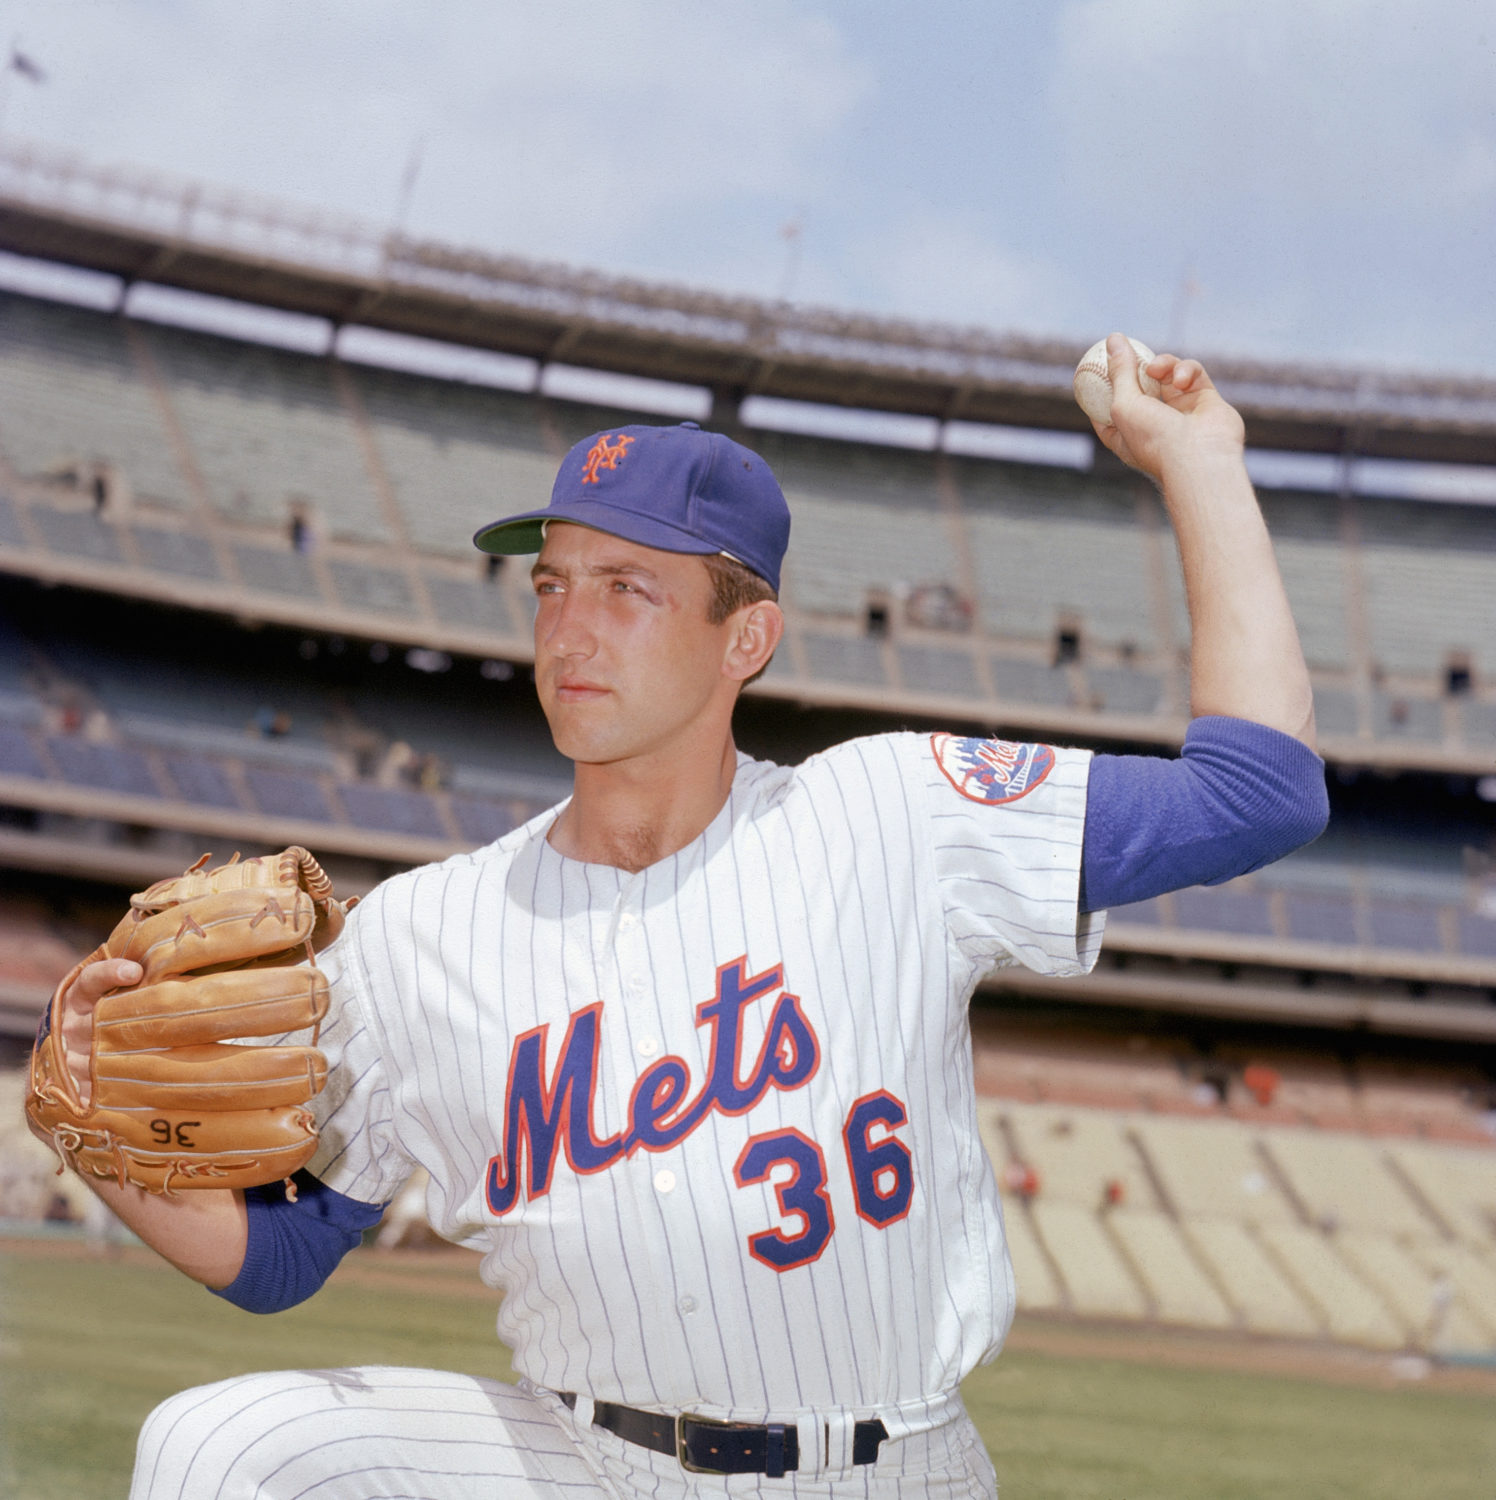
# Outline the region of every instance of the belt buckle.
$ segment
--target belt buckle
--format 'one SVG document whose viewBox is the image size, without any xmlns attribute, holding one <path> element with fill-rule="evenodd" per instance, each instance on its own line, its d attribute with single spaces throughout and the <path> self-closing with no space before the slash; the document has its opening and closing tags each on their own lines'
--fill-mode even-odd
<svg viewBox="0 0 1496 1500">
<path fill-rule="evenodd" d="M 696 1464 L 690 1459 L 687 1447 L 685 1424 L 689 1421 L 698 1426 L 730 1429 L 742 1424 L 701 1417 L 686 1413 L 678 1413 L 675 1419 L 674 1429 L 676 1456 L 679 1464 L 684 1471 L 693 1473 L 721 1475 L 728 1473 L 726 1469 L 706 1467 Z"/>
</svg>

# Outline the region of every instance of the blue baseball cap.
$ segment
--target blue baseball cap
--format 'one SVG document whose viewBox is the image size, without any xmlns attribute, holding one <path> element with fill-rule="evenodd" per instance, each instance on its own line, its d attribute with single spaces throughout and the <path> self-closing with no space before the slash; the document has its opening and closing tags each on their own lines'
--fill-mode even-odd
<svg viewBox="0 0 1496 1500">
<path fill-rule="evenodd" d="M 789 538 L 790 516 L 785 498 L 767 463 L 755 453 L 722 434 L 703 431 L 694 421 L 672 426 L 630 425 L 594 434 L 572 446 L 559 467 L 549 506 L 496 521 L 476 532 L 473 543 L 484 552 L 511 555 L 540 551 L 545 521 L 572 521 L 659 550 L 704 555 L 721 553 L 739 561 L 778 590 L 781 564 Z"/>
</svg>

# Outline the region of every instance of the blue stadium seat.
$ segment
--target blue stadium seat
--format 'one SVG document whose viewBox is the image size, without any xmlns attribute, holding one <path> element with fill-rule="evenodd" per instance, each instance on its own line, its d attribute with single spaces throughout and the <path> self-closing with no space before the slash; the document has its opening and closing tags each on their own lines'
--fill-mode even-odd
<svg viewBox="0 0 1496 1500">
<path fill-rule="evenodd" d="M 102 520 L 92 511 L 62 511 L 39 505 L 33 511 L 33 516 L 50 551 L 108 562 L 121 562 L 122 556 L 117 535 L 114 528 Z"/>
<path fill-rule="evenodd" d="M 234 547 L 233 552 L 245 584 L 252 589 L 304 598 L 317 598 L 320 592 L 307 556 L 289 550 L 275 551 L 241 544 Z"/>
<path fill-rule="evenodd" d="M 1443 737 L 1443 705 L 1436 700 L 1404 694 L 1378 693 L 1375 702 L 1375 731 L 1378 737 L 1409 738 L 1424 740 L 1437 740 Z"/>
<path fill-rule="evenodd" d="M 464 842 L 475 845 L 484 845 L 502 837 L 518 825 L 509 808 L 501 804 L 453 795 L 450 799 L 451 808 Z"/>
<path fill-rule="evenodd" d="M 202 580 L 219 579 L 220 571 L 212 546 L 205 538 L 187 531 L 137 524 L 135 528 L 135 536 L 141 554 L 151 568 L 177 576 Z"/>
<path fill-rule="evenodd" d="M 435 614 L 442 623 L 459 628 L 484 630 L 499 634 L 510 634 L 515 628 L 503 584 L 461 579 L 427 572 L 426 584 Z"/>
<path fill-rule="evenodd" d="M 313 777 L 247 767 L 246 778 L 252 795 L 259 809 L 268 815 L 302 819 L 318 822 L 339 822 L 321 786 Z"/>
<path fill-rule="evenodd" d="M 0 724 L 0 774 L 40 779 L 47 779 L 47 773 L 29 739 L 22 729 L 8 724 Z"/>
<path fill-rule="evenodd" d="M 329 565 L 335 588 L 342 603 L 351 608 L 404 615 L 414 614 L 414 603 L 404 576 L 392 569 L 335 559 Z"/>
<path fill-rule="evenodd" d="M 1496 958 L 1496 917 L 1463 910 L 1459 915 L 1459 929 L 1461 949 L 1465 955 Z"/>
<path fill-rule="evenodd" d="M 1159 711 L 1164 687 L 1163 679 L 1156 674 L 1126 667 L 1091 667 L 1086 672 L 1087 682 L 1101 709 L 1114 713 L 1151 714 Z"/>
<path fill-rule="evenodd" d="M 1260 892 L 1235 890 L 1229 887 L 1192 887 L 1175 893 L 1174 900 L 1180 927 L 1204 929 L 1246 936 L 1268 936 L 1273 935 L 1267 897 Z"/>
<path fill-rule="evenodd" d="M 15 504 L 6 496 L 0 493 L 0 545 L 20 547 L 26 545 L 26 540 L 16 513 Z"/>
<path fill-rule="evenodd" d="M 867 685 L 883 685 L 886 680 L 878 643 L 866 637 L 845 637 L 806 632 L 802 638 L 812 676 L 826 680 Z"/>
<path fill-rule="evenodd" d="M 1384 902 L 1375 902 L 1370 909 L 1372 942 L 1378 946 L 1425 951 L 1438 951 L 1443 947 L 1436 907 L 1416 904 L 1396 905 Z"/>
<path fill-rule="evenodd" d="M 1290 935 L 1296 940 L 1326 943 L 1344 946 L 1354 946 L 1359 942 L 1353 901 L 1348 897 L 1302 893 L 1294 893 L 1286 903 Z"/>
<path fill-rule="evenodd" d="M 162 758 L 178 795 L 184 800 L 199 804 L 224 808 L 237 808 L 239 801 L 223 768 L 215 761 L 201 757 L 167 754 Z"/>
<path fill-rule="evenodd" d="M 977 678 L 974 660 L 970 651 L 955 647 L 943 647 L 919 644 L 901 644 L 898 648 L 899 669 L 905 687 L 913 691 L 943 694 L 976 700 L 986 697 Z"/>
<path fill-rule="evenodd" d="M 111 744 L 95 744 L 65 736 L 51 736 L 48 741 L 48 750 L 67 781 L 75 784 L 137 796 L 160 797 L 161 793 L 144 755 L 139 750 Z"/>
<path fill-rule="evenodd" d="M 1031 704 L 1068 705 L 1071 701 L 1071 687 L 1065 671 L 1028 660 L 995 656 L 992 660 L 992 670 L 999 699 Z"/>
<path fill-rule="evenodd" d="M 340 786 L 339 793 L 350 821 L 357 827 L 438 839 L 448 838 L 435 804 L 429 796 L 418 790 L 380 787 L 362 783 L 350 783 Z"/>
</svg>

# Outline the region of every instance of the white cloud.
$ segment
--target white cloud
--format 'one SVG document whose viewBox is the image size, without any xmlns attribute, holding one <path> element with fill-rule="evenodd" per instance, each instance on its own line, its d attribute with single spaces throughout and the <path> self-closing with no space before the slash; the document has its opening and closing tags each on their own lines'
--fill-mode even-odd
<svg viewBox="0 0 1496 1500">
<path fill-rule="evenodd" d="M 728 200 L 821 190 L 825 147 L 869 85 L 836 27 L 788 0 L 703 4 L 690 0 L 557 0 L 545 6 L 482 0 L 420 8 L 394 0 L 336 0 L 312 6 L 286 1 L 82 4 L 23 6 L 19 30 L 53 75 L 47 87 L 12 98 L 10 126 L 109 159 L 126 159 L 388 218 L 414 143 L 425 141 L 409 227 L 491 247 L 607 262 L 612 249 L 657 227 L 663 214 L 682 218 Z"/>
<path fill-rule="evenodd" d="M 1072 318 L 1077 297 L 1055 261 L 1014 252 L 975 224 L 927 212 L 859 245 L 854 254 L 860 280 L 874 290 L 885 309 L 903 315 L 1000 329 L 1043 333 L 1060 331 Z"/>
<path fill-rule="evenodd" d="M 1289 208 L 1312 218 L 1347 209 L 1376 218 L 1413 212 L 1489 210 L 1496 187 L 1496 14 L 1481 0 L 1210 0 L 1085 0 L 1062 13 L 1051 104 L 1062 131 L 1065 168 L 1124 220 L 1163 197 Z"/>
</svg>

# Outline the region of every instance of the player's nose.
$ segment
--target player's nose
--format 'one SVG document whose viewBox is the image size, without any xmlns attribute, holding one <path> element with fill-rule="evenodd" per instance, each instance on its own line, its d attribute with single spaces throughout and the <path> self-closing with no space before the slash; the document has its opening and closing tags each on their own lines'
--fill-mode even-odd
<svg viewBox="0 0 1496 1500">
<path fill-rule="evenodd" d="M 544 599 L 536 616 L 535 627 L 537 651 L 556 657 L 588 658 L 595 652 L 598 638 L 596 622 L 583 590 L 568 590 L 562 594 Z"/>
</svg>

